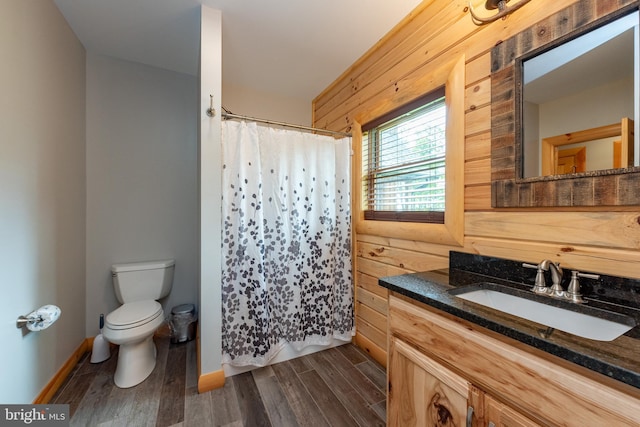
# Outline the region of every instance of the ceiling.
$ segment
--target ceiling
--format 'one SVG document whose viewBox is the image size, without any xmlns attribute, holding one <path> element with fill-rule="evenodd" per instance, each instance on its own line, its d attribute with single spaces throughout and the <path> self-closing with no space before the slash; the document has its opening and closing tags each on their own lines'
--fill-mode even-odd
<svg viewBox="0 0 640 427">
<path fill-rule="evenodd" d="M 87 51 L 196 76 L 199 45 L 199 9 L 201 4 L 222 11 L 223 63 L 223 82 L 261 92 L 311 101 L 419 4 L 419 0 L 157 0 L 53 0 Z"/>
</svg>

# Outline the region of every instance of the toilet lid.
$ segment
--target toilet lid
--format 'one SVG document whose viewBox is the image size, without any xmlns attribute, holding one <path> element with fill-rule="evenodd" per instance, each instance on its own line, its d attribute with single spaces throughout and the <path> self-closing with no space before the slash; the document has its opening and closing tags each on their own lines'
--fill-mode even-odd
<svg viewBox="0 0 640 427">
<path fill-rule="evenodd" d="M 106 320 L 107 326 L 112 329 L 130 329 L 147 323 L 162 315 L 163 312 L 161 304 L 154 300 L 146 300 L 127 303 L 107 315 Z"/>
</svg>

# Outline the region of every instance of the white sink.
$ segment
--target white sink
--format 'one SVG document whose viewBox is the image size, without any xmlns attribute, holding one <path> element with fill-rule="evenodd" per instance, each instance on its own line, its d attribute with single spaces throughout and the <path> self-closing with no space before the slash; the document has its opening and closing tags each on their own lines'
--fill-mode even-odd
<svg viewBox="0 0 640 427">
<path fill-rule="evenodd" d="M 491 289 L 478 289 L 474 286 L 472 291 L 457 293 L 459 289 L 453 290 L 452 294 L 460 298 L 477 303 L 490 308 L 516 316 L 585 338 L 601 341 L 611 341 L 635 327 L 635 320 L 631 317 L 615 313 L 620 321 L 613 321 L 587 314 L 577 312 Z"/>
</svg>

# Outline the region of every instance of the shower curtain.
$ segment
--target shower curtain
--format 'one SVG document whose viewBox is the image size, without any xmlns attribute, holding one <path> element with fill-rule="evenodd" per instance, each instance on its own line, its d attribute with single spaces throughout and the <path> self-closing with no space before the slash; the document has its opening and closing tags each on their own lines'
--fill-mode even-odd
<svg viewBox="0 0 640 427">
<path fill-rule="evenodd" d="M 328 345 L 335 339 L 350 340 L 354 333 L 351 257 L 350 180 L 350 140 L 261 126 L 251 122 L 224 121 L 223 126 L 223 233 L 222 329 L 223 362 L 236 366 L 264 366 L 289 342 L 297 352 L 309 345 Z"/>
</svg>

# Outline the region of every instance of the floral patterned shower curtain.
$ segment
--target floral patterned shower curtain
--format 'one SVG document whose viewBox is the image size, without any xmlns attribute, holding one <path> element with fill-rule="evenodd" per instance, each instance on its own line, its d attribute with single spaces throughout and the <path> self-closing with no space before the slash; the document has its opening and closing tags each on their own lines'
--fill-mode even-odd
<svg viewBox="0 0 640 427">
<path fill-rule="evenodd" d="M 224 121 L 223 126 L 223 274 L 222 292 L 223 328 L 223 362 L 238 366 L 265 366 L 287 342 L 298 351 L 309 345 L 327 345 L 334 339 L 350 340 L 353 335 L 353 296 L 351 260 L 350 179 L 350 140 L 260 126 L 248 122 Z"/>
</svg>

